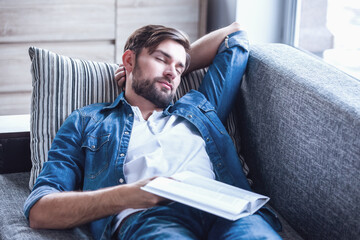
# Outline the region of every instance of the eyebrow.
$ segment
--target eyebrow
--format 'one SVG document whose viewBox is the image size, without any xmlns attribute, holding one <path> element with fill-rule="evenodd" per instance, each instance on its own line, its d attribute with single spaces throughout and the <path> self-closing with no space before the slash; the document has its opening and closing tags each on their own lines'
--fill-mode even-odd
<svg viewBox="0 0 360 240">
<path fill-rule="evenodd" d="M 158 52 L 165 56 L 166 58 L 173 59 L 172 56 L 165 52 L 159 49 L 158 49 L 153 52 Z M 185 65 L 181 62 L 179 62 L 180 67 L 185 68 Z"/>
</svg>

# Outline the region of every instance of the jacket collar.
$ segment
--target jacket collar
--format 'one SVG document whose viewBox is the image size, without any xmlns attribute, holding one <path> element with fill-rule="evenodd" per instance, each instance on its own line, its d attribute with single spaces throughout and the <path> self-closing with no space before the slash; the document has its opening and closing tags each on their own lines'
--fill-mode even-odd
<svg viewBox="0 0 360 240">
<path fill-rule="evenodd" d="M 121 104 L 119 103 L 124 103 L 128 104 L 126 100 L 125 101 L 124 91 L 122 91 L 114 101 L 113 103 L 108 106 L 106 106 L 102 109 L 113 109 L 117 107 L 119 105 Z"/>
</svg>

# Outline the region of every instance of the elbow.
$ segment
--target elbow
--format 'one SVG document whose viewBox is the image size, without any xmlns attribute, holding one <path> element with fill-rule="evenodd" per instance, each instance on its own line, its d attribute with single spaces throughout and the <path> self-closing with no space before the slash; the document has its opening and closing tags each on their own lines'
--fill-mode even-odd
<svg viewBox="0 0 360 240">
<path fill-rule="evenodd" d="M 72 228 L 76 226 L 72 221 L 69 221 L 61 220 L 61 216 L 59 219 L 59 215 L 54 216 L 54 212 L 43 210 L 45 209 L 41 207 L 36 204 L 30 209 L 29 216 L 29 227 L 33 229 L 65 229 Z"/>
<path fill-rule="evenodd" d="M 244 29 L 241 25 L 241 24 L 237 22 L 233 22 L 233 23 L 229 25 L 229 28 L 231 28 L 231 32 L 238 32 L 236 31 L 244 30 Z"/>
<path fill-rule="evenodd" d="M 40 214 L 36 211 L 35 211 L 32 209 L 31 208 L 29 215 L 29 224 L 30 228 L 37 229 L 45 228 L 44 223 L 43 225 L 44 220 L 42 220 L 41 216 L 39 216 Z"/>
<path fill-rule="evenodd" d="M 29 226 L 34 229 L 42 229 L 49 228 L 51 227 L 52 217 L 50 213 L 49 215 L 49 212 L 45 210 L 44 206 L 42 204 L 42 199 L 39 200 L 39 201 L 32 206 L 29 212 Z"/>
<path fill-rule="evenodd" d="M 31 219 L 29 219 L 29 224 L 30 228 L 35 229 L 41 229 L 40 223 L 39 225 L 36 221 L 35 221 Z"/>
</svg>

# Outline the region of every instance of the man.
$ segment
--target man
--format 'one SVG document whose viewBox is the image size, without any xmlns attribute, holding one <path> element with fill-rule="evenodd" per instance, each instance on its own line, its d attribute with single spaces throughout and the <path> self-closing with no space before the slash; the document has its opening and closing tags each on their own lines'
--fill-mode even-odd
<svg viewBox="0 0 360 240">
<path fill-rule="evenodd" d="M 188 40 L 182 33 L 175 29 L 151 25 L 141 28 L 130 36 L 125 46 L 123 61 L 126 77 L 118 70 L 116 78 L 125 89 L 112 104 L 94 104 L 73 112 L 64 123 L 54 140 L 48 158 L 32 192 L 25 203 L 24 210 L 32 228 L 69 228 L 90 222 L 91 230 L 96 239 L 108 239 L 112 237 L 120 239 L 204 239 L 227 239 L 244 238 L 253 239 L 266 237 L 274 239 L 280 238 L 267 222 L 258 214 L 235 221 L 229 221 L 175 202 L 165 204 L 164 199 L 139 189 L 156 176 L 170 176 L 175 173 L 187 170 L 233 185 L 250 190 L 231 140 L 221 122 L 225 120 L 231 107 L 231 103 L 238 91 L 248 58 L 248 48 L 246 35 L 235 22 L 229 26 L 211 33 L 197 41 L 190 47 Z M 187 70 L 191 70 L 209 65 L 213 61 L 198 91 L 191 91 L 173 105 L 170 103 L 180 82 L 181 75 Z"/>
</svg>

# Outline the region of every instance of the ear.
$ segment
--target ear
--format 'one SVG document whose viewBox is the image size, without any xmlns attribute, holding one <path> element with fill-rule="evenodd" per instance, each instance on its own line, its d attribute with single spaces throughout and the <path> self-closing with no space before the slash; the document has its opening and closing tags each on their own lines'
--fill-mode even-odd
<svg viewBox="0 0 360 240">
<path fill-rule="evenodd" d="M 126 50 L 123 54 L 122 58 L 123 64 L 125 68 L 127 73 L 131 73 L 133 70 L 135 63 L 135 53 L 131 50 Z"/>
</svg>

